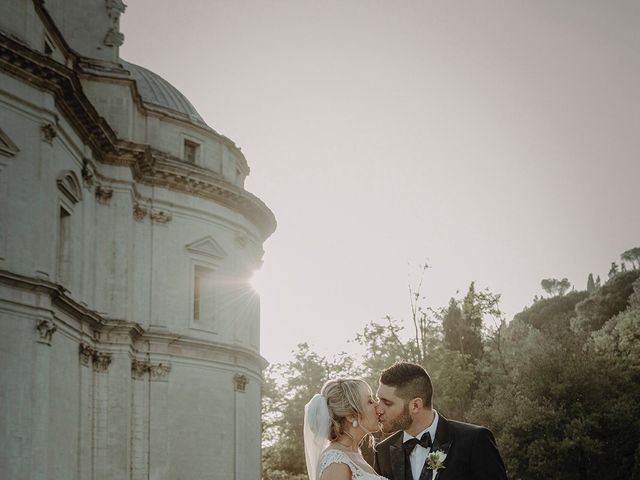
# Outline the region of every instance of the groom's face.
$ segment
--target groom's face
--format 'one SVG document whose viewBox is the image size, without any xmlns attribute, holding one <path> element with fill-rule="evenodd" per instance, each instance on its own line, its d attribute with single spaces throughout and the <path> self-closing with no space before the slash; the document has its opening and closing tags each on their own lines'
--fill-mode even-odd
<svg viewBox="0 0 640 480">
<path fill-rule="evenodd" d="M 400 430 L 407 430 L 412 423 L 412 419 L 409 412 L 408 402 L 396 395 L 396 388 L 385 385 L 381 383 L 377 391 L 377 396 L 379 400 L 377 411 L 381 429 L 384 433 L 391 433 Z"/>
</svg>

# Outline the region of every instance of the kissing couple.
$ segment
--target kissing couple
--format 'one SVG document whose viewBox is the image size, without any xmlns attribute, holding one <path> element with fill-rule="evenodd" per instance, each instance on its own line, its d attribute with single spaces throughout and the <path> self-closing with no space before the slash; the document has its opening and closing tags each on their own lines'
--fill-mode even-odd
<svg viewBox="0 0 640 480">
<path fill-rule="evenodd" d="M 401 361 L 381 372 L 376 396 L 365 380 L 348 378 L 331 380 L 305 405 L 304 426 L 305 457 L 310 480 L 507 480 L 506 470 L 492 433 L 484 427 L 447 419 L 432 408 L 433 389 L 430 377 L 422 366 Z M 374 451 L 374 467 L 370 466 L 361 455 L 360 446 L 367 437 Z M 371 434 L 378 431 L 391 435 L 376 445 Z"/>
</svg>

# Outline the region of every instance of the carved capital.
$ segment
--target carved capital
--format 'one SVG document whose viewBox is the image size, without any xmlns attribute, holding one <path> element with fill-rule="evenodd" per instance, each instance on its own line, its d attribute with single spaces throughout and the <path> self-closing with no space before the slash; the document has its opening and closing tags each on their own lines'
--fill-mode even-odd
<svg viewBox="0 0 640 480">
<path fill-rule="evenodd" d="M 171 371 L 171 367 L 169 364 L 160 363 L 156 364 L 149 364 L 149 368 L 150 378 L 151 381 L 167 381 L 169 372 Z"/>
<path fill-rule="evenodd" d="M 137 203 L 134 205 L 133 212 L 133 216 L 135 220 L 139 222 L 143 221 L 146 216 L 148 212 L 147 208 L 146 208 L 141 205 Z"/>
<path fill-rule="evenodd" d="M 172 218 L 170 213 L 165 212 L 165 211 L 154 210 L 150 213 L 150 217 L 152 221 L 157 223 L 164 224 L 168 223 Z"/>
<path fill-rule="evenodd" d="M 112 354 L 107 352 L 101 352 L 95 351 L 92 358 L 93 360 L 93 365 L 94 371 L 102 373 L 106 372 L 112 361 Z"/>
<path fill-rule="evenodd" d="M 124 42 L 124 35 L 115 28 L 111 28 L 106 35 L 103 42 L 104 46 L 115 46 L 120 47 Z"/>
<path fill-rule="evenodd" d="M 240 392 L 245 392 L 246 388 L 246 386 L 249 382 L 249 380 L 247 376 L 243 374 L 235 374 L 233 378 L 234 382 L 235 391 Z"/>
<path fill-rule="evenodd" d="M 115 21 L 125 12 L 126 6 L 122 0 L 106 0 L 105 3 L 109 17 Z"/>
<path fill-rule="evenodd" d="M 57 132 L 54 125 L 50 123 L 48 123 L 41 126 L 41 136 L 44 141 L 50 144 L 52 144 L 53 139 L 57 136 Z"/>
<path fill-rule="evenodd" d="M 102 204 L 108 204 L 111 199 L 113 195 L 113 189 L 100 186 L 98 186 L 95 191 L 95 196 L 97 201 Z"/>
<path fill-rule="evenodd" d="M 92 187 L 94 184 L 94 175 L 88 164 L 88 160 L 84 158 L 81 173 L 83 180 L 84 186 L 88 188 Z"/>
<path fill-rule="evenodd" d="M 88 367 L 96 351 L 94 348 L 87 344 L 81 343 L 79 346 L 79 351 L 80 361 L 81 365 Z"/>
<path fill-rule="evenodd" d="M 148 362 L 135 359 L 132 360 L 131 370 L 132 374 L 132 378 L 138 380 L 142 380 L 149 371 L 150 367 Z"/>
<path fill-rule="evenodd" d="M 46 344 L 47 345 L 51 345 L 52 335 L 58 329 L 50 320 L 42 319 L 37 322 L 36 329 L 39 336 L 38 343 Z"/>
</svg>

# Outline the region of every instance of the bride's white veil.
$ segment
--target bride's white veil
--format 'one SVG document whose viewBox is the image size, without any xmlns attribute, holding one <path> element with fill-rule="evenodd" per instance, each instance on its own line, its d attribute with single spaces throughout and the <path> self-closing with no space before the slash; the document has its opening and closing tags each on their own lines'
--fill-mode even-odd
<svg viewBox="0 0 640 480">
<path fill-rule="evenodd" d="M 320 394 L 316 394 L 305 406 L 304 411 L 304 437 L 305 456 L 309 480 L 316 480 L 319 457 L 329 443 L 329 435 L 331 420 L 326 398 Z"/>
</svg>

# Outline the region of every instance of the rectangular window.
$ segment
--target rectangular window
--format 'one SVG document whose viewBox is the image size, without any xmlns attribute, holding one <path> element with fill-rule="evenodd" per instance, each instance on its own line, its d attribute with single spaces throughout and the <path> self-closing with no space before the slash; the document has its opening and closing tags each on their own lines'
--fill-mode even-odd
<svg viewBox="0 0 640 480">
<path fill-rule="evenodd" d="M 70 273 L 70 226 L 71 214 L 64 208 L 60 206 L 59 213 L 58 251 L 58 281 L 62 284 L 68 285 Z"/>
<path fill-rule="evenodd" d="M 193 317 L 194 321 L 210 323 L 213 319 L 214 296 L 213 273 L 212 269 L 196 265 L 194 270 L 193 303 Z"/>
<path fill-rule="evenodd" d="M 198 153 L 199 145 L 196 143 L 188 140 L 184 140 L 184 160 L 190 163 L 196 163 Z"/>
</svg>

